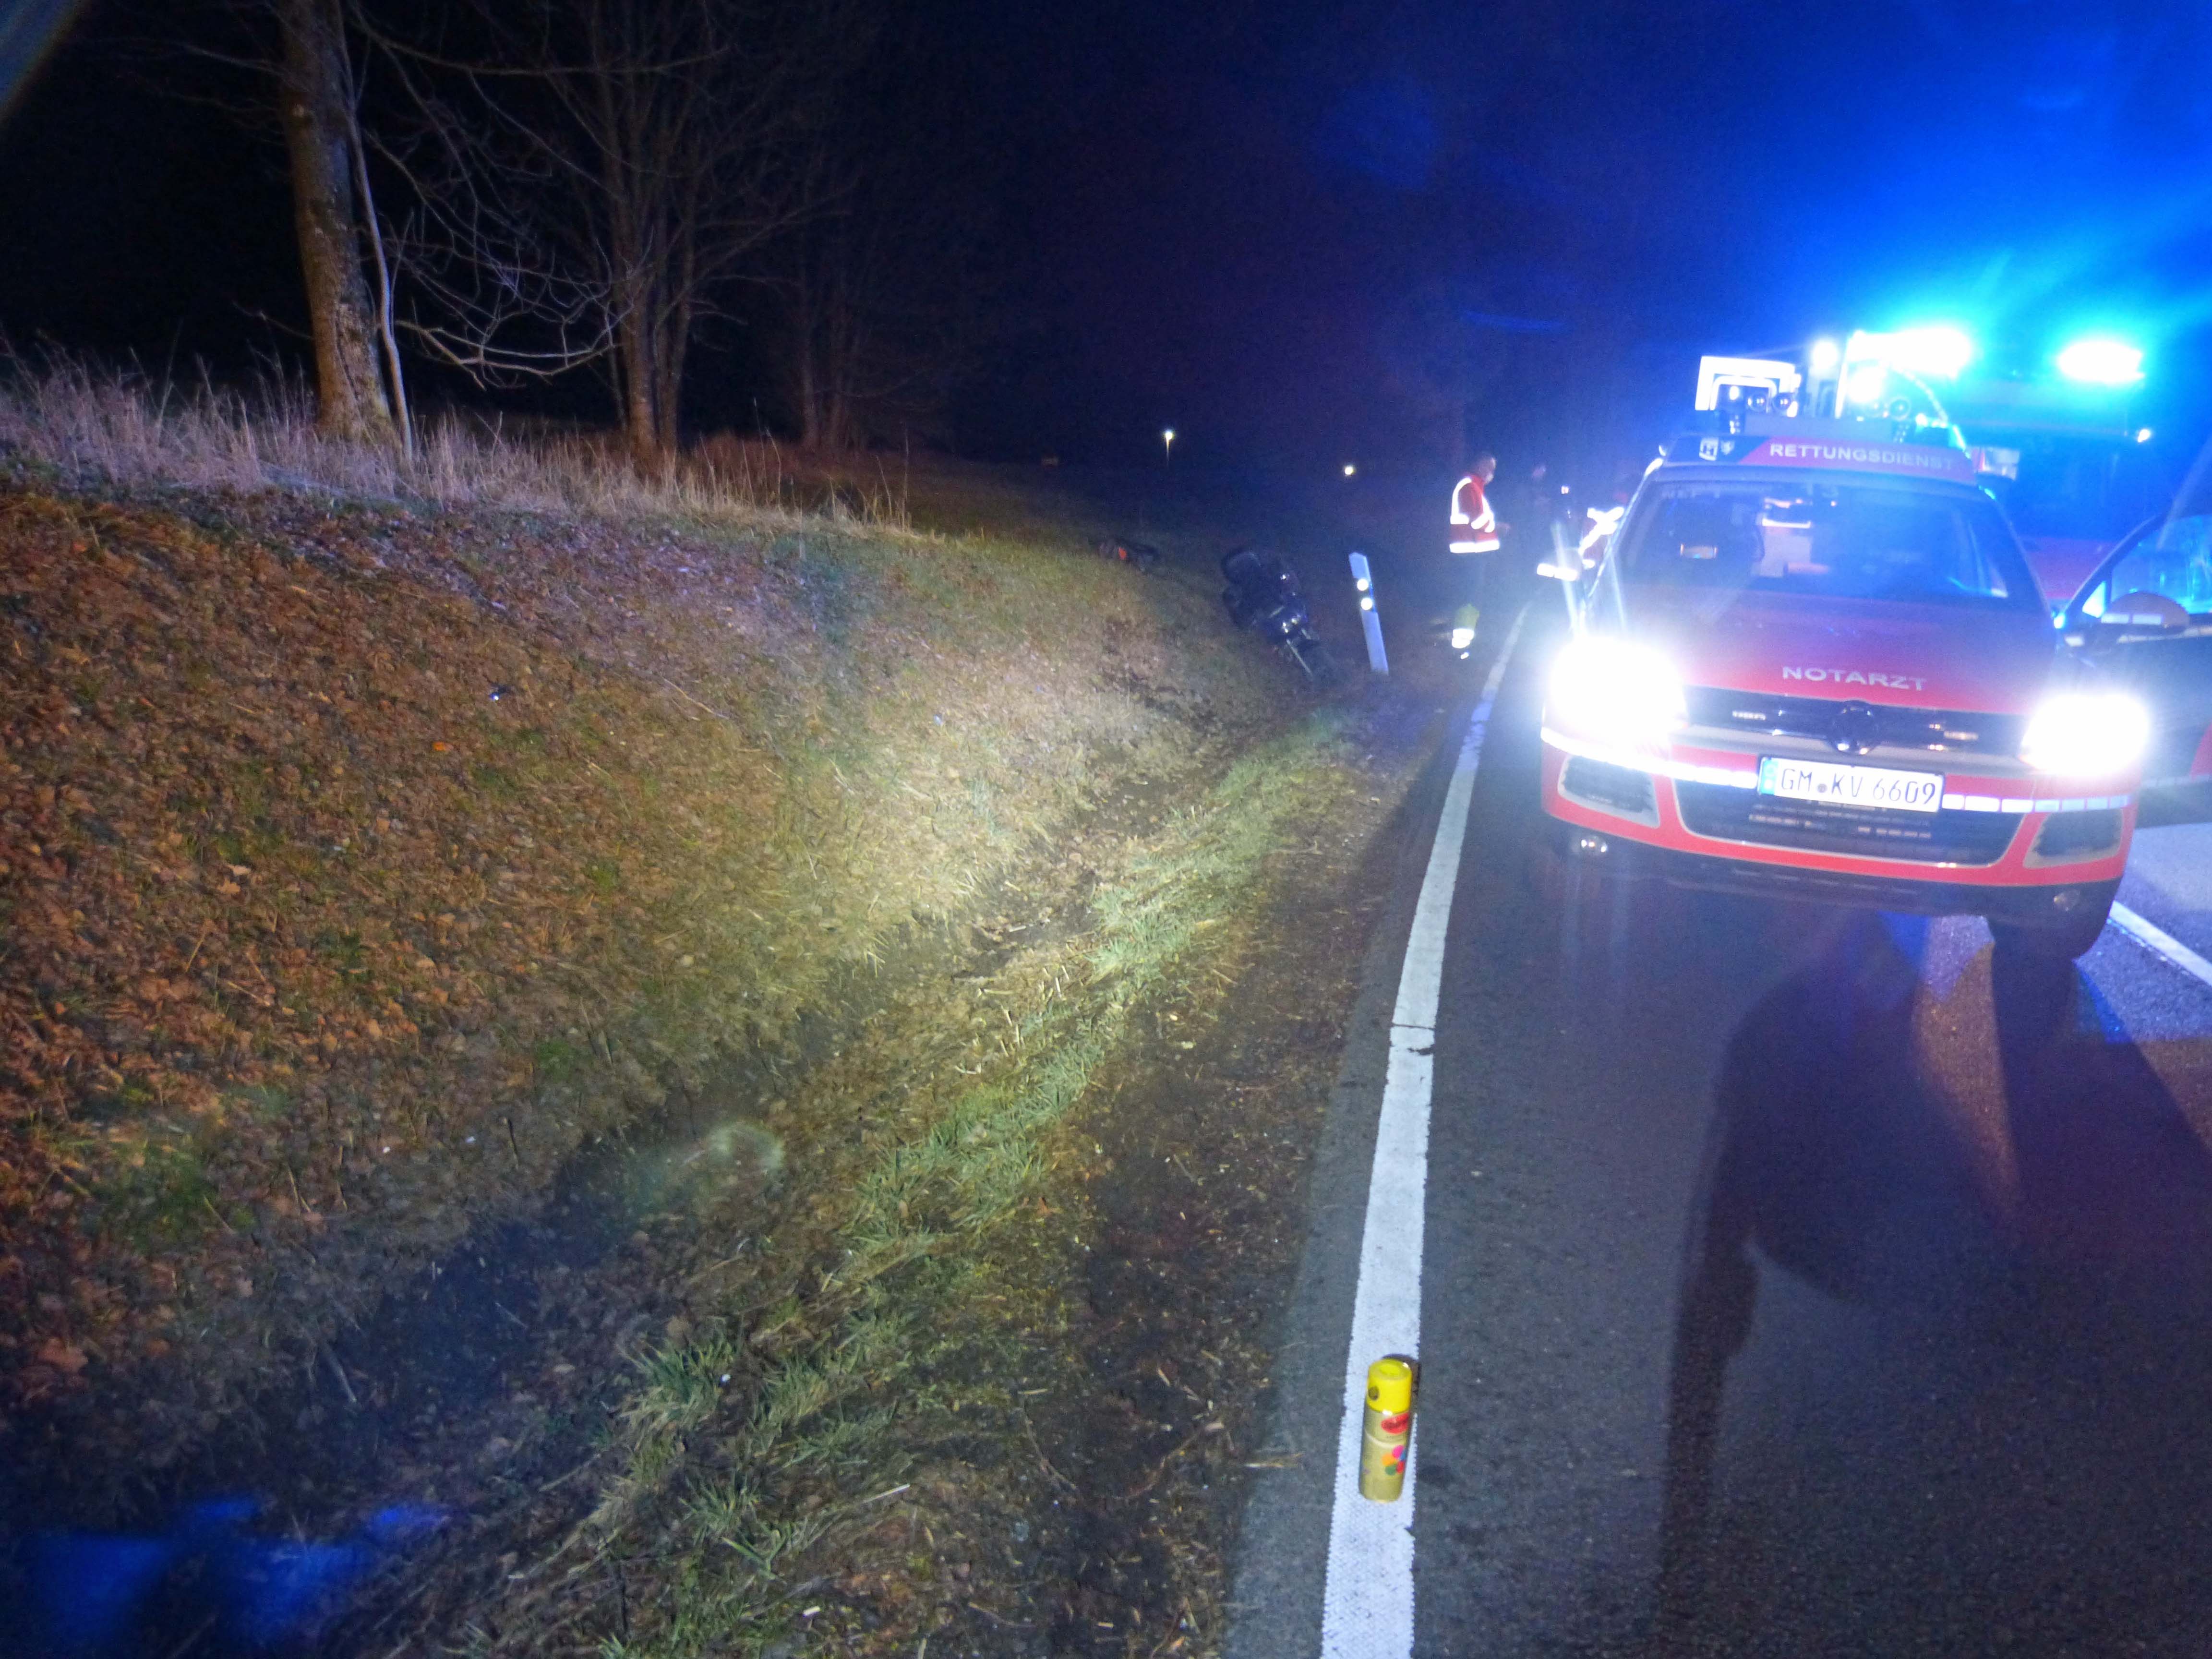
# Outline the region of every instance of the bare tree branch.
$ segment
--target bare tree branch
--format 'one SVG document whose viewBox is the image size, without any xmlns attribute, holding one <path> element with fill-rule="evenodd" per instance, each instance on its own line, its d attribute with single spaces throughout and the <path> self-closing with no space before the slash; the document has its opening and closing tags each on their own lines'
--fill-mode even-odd
<svg viewBox="0 0 2212 1659">
<path fill-rule="evenodd" d="M 982 323 L 994 282 L 988 258 L 988 191 L 977 161 L 994 147 L 974 131 L 958 67 L 938 54 L 924 25 L 912 20 L 883 27 L 846 69 L 842 121 L 811 131 L 800 179 L 816 209 L 781 246 L 775 275 L 788 386 L 803 444 L 842 450 L 892 439 L 937 417 L 958 376 L 973 364 L 987 332 Z"/>
<path fill-rule="evenodd" d="M 795 186 L 802 137 L 819 118 L 826 52 L 823 9 L 787 0 L 555 0 L 522 8 L 484 0 L 425 7 L 412 29 L 358 23 L 392 71 L 404 114 L 378 148 L 416 204 L 393 239 L 411 301 L 404 325 L 420 348 L 492 386 L 598 365 L 610 373 L 633 454 L 649 464 L 675 443 L 683 377 L 695 331 L 727 289 L 811 203 Z"/>
</svg>

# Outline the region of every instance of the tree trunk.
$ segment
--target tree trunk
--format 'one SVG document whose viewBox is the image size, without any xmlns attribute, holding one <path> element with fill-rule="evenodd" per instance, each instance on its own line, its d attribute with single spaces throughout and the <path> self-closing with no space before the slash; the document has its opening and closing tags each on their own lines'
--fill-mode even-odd
<svg viewBox="0 0 2212 1659">
<path fill-rule="evenodd" d="M 844 250 L 830 246 L 806 251 L 792 288 L 792 331 L 796 350 L 795 374 L 802 447 L 835 453 L 849 451 L 858 447 L 854 393 L 853 329 L 849 289 L 838 267 Z"/>
<path fill-rule="evenodd" d="M 797 276 L 792 286 L 791 336 L 794 349 L 795 389 L 801 447 L 811 450 L 821 447 L 823 441 L 817 316 L 814 305 L 814 287 L 808 266 L 811 252 L 802 246 Z"/>
<path fill-rule="evenodd" d="M 656 389 L 657 437 L 664 456 L 674 457 L 681 451 L 680 404 L 684 369 L 693 325 L 692 307 L 680 301 L 671 307 L 671 314 L 663 320 L 657 346 L 658 380 Z"/>
<path fill-rule="evenodd" d="M 660 459 L 660 430 L 656 397 L 657 361 L 647 301 L 634 298 L 626 307 L 620 330 L 618 353 L 619 376 L 623 393 L 623 422 L 625 435 L 634 462 L 643 471 L 653 471 Z"/>
<path fill-rule="evenodd" d="M 681 452 L 681 396 L 689 348 L 696 322 L 695 295 L 697 291 L 697 247 L 690 226 L 701 207 L 696 200 L 690 201 L 675 228 L 677 245 L 667 307 L 661 318 L 660 337 L 657 343 L 659 439 L 663 453 L 672 458 Z"/>
<path fill-rule="evenodd" d="M 852 288 L 841 266 L 838 279 L 829 286 L 829 301 L 821 331 L 823 368 L 820 394 L 823 404 L 824 446 L 838 452 L 849 452 L 860 447 L 855 392 L 860 366 L 858 356 L 858 321 L 854 309 Z M 840 249 L 841 260 L 850 255 Z"/>
<path fill-rule="evenodd" d="M 280 94 L 292 179 L 295 219 L 315 356 L 319 428 L 331 437 L 391 442 L 395 432 L 375 357 L 375 322 L 357 243 L 351 139 L 351 82 L 346 63 L 343 22 L 335 0 L 279 0 L 276 11 L 283 38 L 284 60 Z"/>
<path fill-rule="evenodd" d="M 829 323 L 830 370 L 829 394 L 831 400 L 829 423 L 831 447 L 843 453 L 860 448 L 860 431 L 856 392 L 860 370 L 859 321 L 854 308 L 850 286 L 841 283 L 836 292 L 836 306 Z"/>
<path fill-rule="evenodd" d="M 800 447 L 809 449 L 819 447 L 823 440 L 815 358 L 816 347 L 812 339 L 801 332 L 797 347 L 797 392 Z"/>
</svg>

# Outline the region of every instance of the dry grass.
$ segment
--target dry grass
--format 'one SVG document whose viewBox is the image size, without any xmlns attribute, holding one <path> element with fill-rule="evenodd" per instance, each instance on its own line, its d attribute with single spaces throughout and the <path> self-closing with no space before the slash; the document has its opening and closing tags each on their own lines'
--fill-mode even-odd
<svg viewBox="0 0 2212 1659">
<path fill-rule="evenodd" d="M 332 1323 L 489 1216 L 521 1212 L 576 1148 L 678 1095 L 716 1100 L 791 1164 L 775 1254 L 698 1290 L 690 1333 L 638 1355 L 603 1485 L 580 1554 L 653 1546 L 654 1609 L 622 1614 L 634 1651 L 684 1655 L 772 1642 L 789 1626 L 788 1584 L 849 1544 L 859 1509 L 808 1492 L 882 1492 L 916 1455 L 910 1434 L 958 1419 L 967 1377 L 1012 1339 L 997 1257 L 1010 1231 L 1051 1212 L 1066 1116 L 1147 1004 L 1208 952 L 1335 763 L 1325 721 L 1286 737 L 1168 825 L 1070 836 L 1132 775 L 1191 800 L 1238 744 L 1282 726 L 1280 665 L 1230 642 L 1205 586 L 1077 556 L 1079 503 L 957 465 L 791 465 L 770 447 L 714 442 L 667 479 L 641 478 L 600 442 L 448 424 L 412 459 L 319 438 L 295 389 L 179 393 L 141 376 L 0 361 L 0 1162 L 30 1184 L 1 1201 L 0 1392 L 180 1400 L 163 1444 L 329 1338 Z M 1057 905 L 1085 924 L 948 988 L 964 928 L 1011 871 L 1051 869 Z M 919 1032 L 895 1087 L 855 1048 L 770 1088 L 802 1063 L 801 1021 L 878 975 Z M 732 1237 L 757 1225 L 749 1188 L 697 1206 Z M 909 492 L 947 532 L 908 526 Z"/>
<path fill-rule="evenodd" d="M 907 521 L 902 490 L 888 467 L 849 469 L 849 482 L 793 463 L 777 445 L 718 439 L 653 475 L 630 465 L 611 434 L 518 429 L 482 415 L 447 414 L 427 419 L 413 451 L 331 440 L 316 430 L 312 392 L 300 380 L 270 376 L 247 392 L 95 365 L 80 357 L 56 353 L 34 361 L 19 355 L 0 356 L 0 453 L 42 469 L 73 491 L 162 485 L 246 492 L 273 489 L 322 492 L 356 499 L 609 517 L 646 514 L 757 524 L 813 513 L 836 520 L 900 526 Z"/>
<path fill-rule="evenodd" d="M 1267 680 L 1222 653 L 1208 596 L 1027 542 L 922 535 L 753 508 L 752 519 L 381 505 L 296 489 L 175 492 L 177 478 L 295 447 L 333 477 L 350 452 L 209 398 L 177 415 L 149 391 L 58 372 L 18 383 L 0 416 L 81 469 L 138 467 L 161 498 L 119 507 L 23 483 L 0 495 L 0 1241 L 25 1264 L 0 1283 L 0 1394 L 95 1385 L 161 1356 L 205 1392 L 241 1382 L 273 1305 L 238 1291 L 252 1232 L 322 1242 L 283 1276 L 347 1298 L 334 1239 L 398 1227 L 434 1251 L 488 1200 L 538 1185 L 585 1134 L 748 1054 L 780 1054 L 845 974 L 877 969 L 900 938 L 948 921 L 1128 761 L 1190 741 L 1175 709 L 1201 706 L 1232 724 L 1264 719 Z M 380 1187 L 362 1186 L 360 1148 L 373 1144 Z"/>
<path fill-rule="evenodd" d="M 708 1349 L 678 1343 L 643 1360 L 638 1387 L 621 1412 L 623 1462 L 580 1539 L 589 1553 L 654 1564 L 625 1638 L 605 1641 L 608 1659 L 679 1659 L 773 1649 L 793 1629 L 789 1584 L 775 1565 L 827 1540 L 826 1565 L 878 1519 L 865 1497 L 918 1475 L 927 1446 L 960 1431 L 961 1407 L 1006 1407 L 1002 1383 L 1033 1338 L 1005 1293 L 1050 1270 L 1042 1261 L 1007 1261 L 1005 1224 L 1025 1206 L 1046 1209 L 1056 1158 L 1081 1158 L 1057 1133 L 1106 1061 L 1125 1045 L 1134 1013 L 1180 984 L 1187 1006 L 1215 994 L 1200 983 L 1204 931 L 1244 911 L 1266 880 L 1267 856 L 1335 806 L 1345 783 L 1340 718 L 1323 713 L 1262 745 L 1232 766 L 1206 798 L 1133 853 L 1092 894 L 1093 927 L 1076 938 L 1017 955 L 983 992 L 1001 1008 L 1008 1031 L 975 1085 L 938 1078 L 915 1123 L 866 1135 L 830 1261 L 806 1297 L 749 1320 L 738 1307 L 702 1310 L 717 1333 Z M 926 1632 L 933 1602 L 923 1596 L 900 1616 L 900 1640 Z"/>
</svg>

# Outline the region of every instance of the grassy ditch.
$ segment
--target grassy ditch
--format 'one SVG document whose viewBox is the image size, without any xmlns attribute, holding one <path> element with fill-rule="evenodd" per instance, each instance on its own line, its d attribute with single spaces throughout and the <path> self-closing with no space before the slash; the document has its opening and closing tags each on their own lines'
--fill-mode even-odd
<svg viewBox="0 0 2212 1659">
<path fill-rule="evenodd" d="M 1019 1409 L 1021 1379 L 1065 1333 L 1084 1200 L 1098 1152 L 1068 1123 L 1103 1065 L 1126 1048 L 1139 1011 L 1201 1009 L 1218 994 L 1216 968 L 1268 882 L 1271 857 L 1341 811 L 1351 777 L 1336 717 L 1319 714 L 1244 755 L 1200 799 L 1129 847 L 1089 893 L 1083 927 L 1015 953 L 977 988 L 992 1011 L 990 1048 L 977 1065 L 943 1065 L 842 1152 L 827 1182 L 842 1201 L 765 1241 L 766 1270 L 690 1301 L 682 1337 L 640 1355 L 591 1510 L 471 1622 L 506 1632 L 500 1650 L 599 1642 L 607 1656 L 860 1650 L 904 1653 L 996 1593 L 983 1576 L 950 1577 L 932 1530 L 1000 1508 L 1030 1479 L 975 1440 L 979 1424 Z M 900 1067 L 919 1028 L 878 1036 L 878 1064 Z M 840 1103 L 817 1100 L 801 1109 L 835 1114 Z"/>
<path fill-rule="evenodd" d="M 414 477 L 230 408 L 153 428 L 85 384 L 46 411 L 1 410 L 0 822 L 0 1510 L 68 1526 L 155 1529 L 211 1487 L 258 1494 L 266 1529 L 337 1538 L 396 1501 L 441 1517 L 325 1634 L 330 1652 L 759 1653 L 1032 1652 L 1050 1621 L 1099 1632 L 1121 1613 L 1073 1583 L 1087 1548 L 1054 1400 L 1101 1406 L 1091 1470 L 1125 1529 L 1169 1490 L 1187 1514 L 1227 1437 L 1208 1401 L 1161 1458 L 1165 1409 L 1121 1436 L 1127 1390 L 1085 1370 L 1086 1276 L 1125 1124 L 1110 1115 L 1121 1079 L 1194 1046 L 1260 957 L 1262 901 L 1376 830 L 1390 768 L 1352 758 L 1343 721 L 1218 615 L 1212 536 L 1147 525 L 1168 560 L 1145 577 L 1091 550 L 1109 523 L 1077 491 L 974 468 L 900 470 L 896 511 L 872 520 L 864 491 L 810 514 L 772 492 L 595 482 L 588 454 L 453 451 L 448 473 Z M 1150 1620 L 1192 1589 L 1172 1653 L 1200 1652 L 1219 1600 L 1194 1568 L 1144 1604 Z M 1006 1543 L 1049 1528 L 1065 1571 Z M 0 1549 L 0 1646 L 15 1569 Z M 1189 1522 L 1188 1560 L 1219 1542 Z"/>
<path fill-rule="evenodd" d="M 920 535 L 777 514 L 589 520 L 296 495 L 72 497 L 25 477 L 0 498 L 0 1400 L 17 1407 L 108 1389 L 142 1399 L 116 1443 L 157 1468 L 269 1376 L 295 1368 L 379 1294 L 490 1215 L 527 1211 L 577 1149 L 738 1066 L 797 1066 L 824 1012 L 897 956 L 914 957 L 1130 768 L 1170 773 L 1270 723 L 1274 665 L 1226 641 L 1202 586 L 1136 579 L 1060 543 Z"/>
</svg>

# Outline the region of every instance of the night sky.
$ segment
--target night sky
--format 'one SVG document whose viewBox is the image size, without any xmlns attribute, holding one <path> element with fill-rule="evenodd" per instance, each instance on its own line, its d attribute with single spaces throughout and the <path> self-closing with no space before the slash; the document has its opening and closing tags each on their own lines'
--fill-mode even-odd
<svg viewBox="0 0 2212 1659">
<path fill-rule="evenodd" d="M 1435 466 L 1468 441 L 1602 465 L 1608 447 L 1638 448 L 1686 397 L 1699 351 L 1788 346 L 1819 332 L 1946 319 L 2031 360 L 2086 325 L 2115 327 L 2145 346 L 2160 419 L 2203 428 L 2212 313 L 2212 9 L 2181 4 L 1886 0 L 1829 8 L 1739 3 L 1334 6 L 1310 3 L 1022 5 L 1014 0 L 917 0 L 932 46 L 916 69 L 952 86 L 938 142 L 987 197 L 994 326 L 947 428 L 964 453 L 1121 462 L 1155 453 L 1162 425 L 1178 428 L 1177 462 Z M 161 62 L 118 44 L 173 27 L 177 8 L 94 3 L 0 131 L 0 325 L 19 345 L 42 340 L 238 374 L 258 352 L 295 355 L 299 304 L 280 152 L 216 110 L 165 95 Z M 702 361 L 686 410 L 695 428 L 750 425 L 764 386 L 739 319 Z"/>
</svg>

